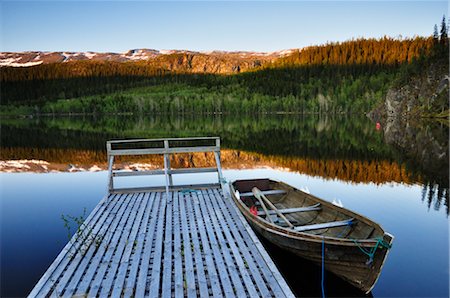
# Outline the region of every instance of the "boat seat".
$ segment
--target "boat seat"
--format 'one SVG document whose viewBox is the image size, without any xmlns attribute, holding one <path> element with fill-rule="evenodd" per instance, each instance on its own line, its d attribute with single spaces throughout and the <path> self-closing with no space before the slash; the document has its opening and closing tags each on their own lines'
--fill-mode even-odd
<svg viewBox="0 0 450 298">
<path fill-rule="evenodd" d="M 283 209 L 278 209 L 279 212 L 283 214 L 286 214 L 300 212 L 314 211 L 321 210 L 320 203 L 317 203 L 317 204 L 306 207 L 291 208 Z M 277 213 L 273 210 L 269 210 L 268 212 L 270 216 Z M 265 212 L 263 211 L 258 211 L 258 215 L 261 216 L 261 215 L 265 215 Z"/>
<path fill-rule="evenodd" d="M 323 229 L 337 227 L 349 225 L 353 224 L 354 218 L 351 218 L 346 220 L 322 223 L 310 225 L 297 226 L 293 228 L 296 231 L 302 232 L 306 231 Z"/>
<path fill-rule="evenodd" d="M 262 194 L 267 195 L 275 195 L 284 194 L 288 193 L 284 190 L 280 190 L 276 189 L 275 190 L 271 190 L 261 191 Z M 240 197 L 252 197 L 254 196 L 253 192 L 245 192 L 240 194 Z"/>
</svg>

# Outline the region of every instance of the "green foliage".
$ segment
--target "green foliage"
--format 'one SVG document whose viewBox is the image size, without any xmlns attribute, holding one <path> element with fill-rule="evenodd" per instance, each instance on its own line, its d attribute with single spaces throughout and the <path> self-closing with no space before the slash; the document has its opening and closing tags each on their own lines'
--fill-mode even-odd
<svg viewBox="0 0 450 298">
<path fill-rule="evenodd" d="M 259 77 L 249 76 L 236 77 L 232 79 L 224 78 L 222 84 L 213 84 L 204 86 L 184 83 L 173 83 L 147 87 L 143 87 L 115 93 L 69 99 L 63 99 L 53 102 L 48 102 L 41 106 L 39 112 L 46 114 L 153 114 L 216 113 L 243 113 L 250 114 L 257 113 L 290 112 L 296 113 L 309 112 L 317 113 L 324 112 L 338 113 L 343 112 L 368 112 L 372 106 L 381 100 L 388 84 L 392 78 L 392 74 L 381 72 L 375 75 L 347 76 L 335 78 L 331 72 L 329 76 L 319 74 L 303 81 L 295 79 L 287 83 L 283 79 L 287 76 L 297 73 L 301 76 L 306 70 L 278 70 L 273 74 L 271 69 L 258 74 Z"/>
<path fill-rule="evenodd" d="M 86 208 L 84 207 L 83 214 L 77 217 L 75 216 L 61 214 L 61 218 L 67 231 L 69 240 L 72 245 L 70 249 L 69 257 L 72 258 L 79 252 L 84 255 L 92 244 L 98 249 L 102 242 L 103 236 L 99 234 L 94 234 L 91 226 L 85 224 L 86 216 Z M 76 225 L 76 232 L 72 237 L 72 225 Z"/>
</svg>

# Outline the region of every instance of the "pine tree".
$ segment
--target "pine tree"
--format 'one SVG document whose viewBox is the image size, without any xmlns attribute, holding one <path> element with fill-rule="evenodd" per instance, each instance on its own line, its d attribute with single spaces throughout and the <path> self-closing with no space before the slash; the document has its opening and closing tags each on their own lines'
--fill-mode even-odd
<svg viewBox="0 0 450 298">
<path fill-rule="evenodd" d="M 447 44 L 448 40 L 447 27 L 445 17 L 445 15 L 444 15 L 441 23 L 440 38 L 440 42 L 443 44 Z"/>
<path fill-rule="evenodd" d="M 437 25 L 435 24 L 434 26 L 433 39 L 436 44 L 439 40 L 439 34 Z"/>
</svg>

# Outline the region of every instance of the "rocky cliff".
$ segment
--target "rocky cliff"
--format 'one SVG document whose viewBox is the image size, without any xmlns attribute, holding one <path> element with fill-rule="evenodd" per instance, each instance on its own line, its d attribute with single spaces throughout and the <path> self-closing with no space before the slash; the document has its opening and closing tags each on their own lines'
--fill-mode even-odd
<svg viewBox="0 0 450 298">
<path fill-rule="evenodd" d="M 448 56 L 444 59 L 438 59 L 429 63 L 424 62 L 405 68 L 401 78 L 388 91 L 384 102 L 368 115 L 373 119 L 378 121 L 387 117 L 415 117 L 449 117 L 449 73 Z"/>
</svg>

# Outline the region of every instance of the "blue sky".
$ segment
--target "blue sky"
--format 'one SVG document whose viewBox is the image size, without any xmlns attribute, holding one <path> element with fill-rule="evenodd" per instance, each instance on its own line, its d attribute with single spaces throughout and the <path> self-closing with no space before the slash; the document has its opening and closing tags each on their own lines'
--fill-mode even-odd
<svg viewBox="0 0 450 298">
<path fill-rule="evenodd" d="M 359 37 L 381 37 L 385 35 L 393 37 L 411 37 L 415 35 L 427 36 L 432 34 L 434 24 L 439 23 L 443 15 L 448 15 L 448 2 L 395 1 L 352 1 L 313 2 L 299 1 L 282 2 L 278 1 L 217 2 L 201 1 L 193 2 L 111 1 L 1 1 L 1 51 L 22 51 L 31 50 L 54 51 L 80 51 L 123 52 L 130 49 L 141 48 L 168 49 L 186 49 L 203 51 L 222 50 L 272 51 L 325 43 L 329 41 L 342 41 Z"/>
</svg>

